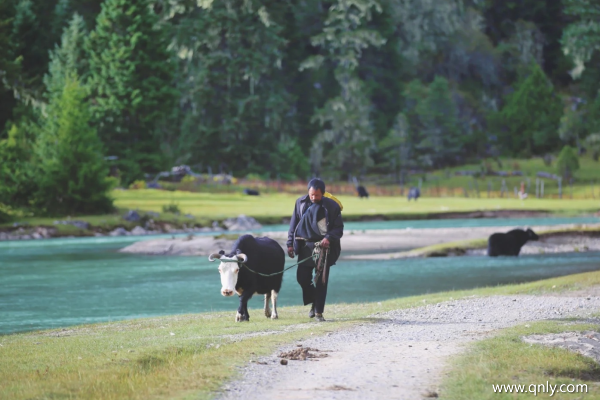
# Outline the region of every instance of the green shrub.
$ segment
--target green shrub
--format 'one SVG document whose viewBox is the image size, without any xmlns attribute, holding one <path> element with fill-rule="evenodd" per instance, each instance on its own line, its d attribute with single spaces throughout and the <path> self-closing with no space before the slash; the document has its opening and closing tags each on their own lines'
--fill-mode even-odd
<svg viewBox="0 0 600 400">
<path fill-rule="evenodd" d="M 198 179 L 193 176 L 189 175 L 185 175 L 181 180 L 181 183 L 184 184 L 195 183 L 197 180 Z"/>
<path fill-rule="evenodd" d="M 168 205 L 163 205 L 162 208 L 163 212 L 166 213 L 180 214 L 181 212 L 177 204 L 173 203 L 172 203 Z"/>
<path fill-rule="evenodd" d="M 135 181 L 129 185 L 129 189 L 135 190 L 140 189 L 145 189 L 147 188 L 146 183 L 144 180 L 137 180 Z"/>
<path fill-rule="evenodd" d="M 594 161 L 598 161 L 600 154 L 600 133 L 595 133 L 588 136 L 585 141 L 587 149 L 591 152 Z"/>
<path fill-rule="evenodd" d="M 574 172 L 579 169 L 579 161 L 576 149 L 568 145 L 564 146 L 558 157 L 557 164 L 557 168 L 560 175 L 565 179 L 569 179 L 573 178 Z"/>
<path fill-rule="evenodd" d="M 0 204 L 0 223 L 4 223 L 9 222 L 12 220 L 12 216 L 11 211 L 9 207 L 1 203 Z"/>
<path fill-rule="evenodd" d="M 106 177 L 105 180 L 109 186 L 109 190 L 111 191 L 120 186 L 121 182 L 120 183 L 120 178 L 112 176 L 108 176 L 110 177 Z"/>
</svg>

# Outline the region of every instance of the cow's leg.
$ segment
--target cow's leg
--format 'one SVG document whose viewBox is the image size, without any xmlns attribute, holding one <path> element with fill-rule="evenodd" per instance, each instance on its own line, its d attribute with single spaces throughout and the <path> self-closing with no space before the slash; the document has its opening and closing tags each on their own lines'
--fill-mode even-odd
<svg viewBox="0 0 600 400">
<path fill-rule="evenodd" d="M 247 300 L 246 303 L 244 305 L 243 320 L 245 321 L 249 321 L 249 319 L 250 319 L 248 310 L 247 305 Z"/>
<path fill-rule="evenodd" d="M 274 290 L 271 291 L 272 308 L 271 319 L 276 319 L 278 318 L 277 307 L 276 309 L 277 305 L 278 292 L 277 292 Z"/>
<path fill-rule="evenodd" d="M 237 311 L 235 320 L 236 322 L 240 322 L 243 321 L 243 302 L 241 294 L 239 297 L 240 301 L 239 306 Z"/>
<path fill-rule="evenodd" d="M 240 296 L 240 302 L 237 314 L 236 315 L 236 322 L 249 321 L 249 315 L 247 307 L 247 303 L 254 293 L 254 290 L 245 289 Z"/>
<path fill-rule="evenodd" d="M 270 293 L 266 293 L 264 296 L 264 312 L 266 317 L 269 318 L 272 316 L 271 311 L 269 307 L 269 302 L 271 297 Z"/>
</svg>

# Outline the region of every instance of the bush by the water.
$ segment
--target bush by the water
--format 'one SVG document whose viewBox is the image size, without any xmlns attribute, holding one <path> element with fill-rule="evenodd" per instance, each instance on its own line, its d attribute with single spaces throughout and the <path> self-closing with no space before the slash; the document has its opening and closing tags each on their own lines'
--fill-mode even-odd
<svg viewBox="0 0 600 400">
<path fill-rule="evenodd" d="M 181 212 L 177 204 L 171 203 L 173 204 L 164 205 L 163 204 L 162 209 L 164 213 L 181 214 L 179 213 Z"/>
</svg>

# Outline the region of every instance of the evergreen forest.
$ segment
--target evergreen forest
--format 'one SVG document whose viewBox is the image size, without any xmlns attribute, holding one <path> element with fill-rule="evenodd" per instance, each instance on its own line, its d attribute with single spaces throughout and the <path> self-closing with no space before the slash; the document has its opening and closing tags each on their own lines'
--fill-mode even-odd
<svg viewBox="0 0 600 400">
<path fill-rule="evenodd" d="M 289 180 L 319 175 L 341 179 L 368 174 L 393 174 L 400 183 L 412 171 L 438 169 L 491 158 L 557 156 L 567 145 L 574 157 L 587 151 L 597 159 L 600 151 L 600 4 L 594 0 L 31 0 L 0 0 L 0 204 L 37 209 L 43 213 L 104 212 L 113 207 L 103 193 L 118 184 L 123 186 L 178 165 L 188 165 L 198 172 L 231 172 L 238 177 L 252 174 Z"/>
</svg>

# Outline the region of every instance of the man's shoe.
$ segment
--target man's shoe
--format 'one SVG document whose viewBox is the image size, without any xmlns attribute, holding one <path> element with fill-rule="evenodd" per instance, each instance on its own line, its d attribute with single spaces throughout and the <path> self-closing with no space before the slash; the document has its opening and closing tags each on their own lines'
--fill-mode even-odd
<svg viewBox="0 0 600 400">
<path fill-rule="evenodd" d="M 323 316 L 322 314 L 318 313 L 314 316 L 316 316 L 316 321 L 321 322 L 322 322 L 326 321 Z"/>
<path fill-rule="evenodd" d="M 314 318 L 315 316 L 315 308 L 314 303 L 313 303 L 310 310 L 308 316 L 309 314 L 309 318 Z"/>
</svg>

